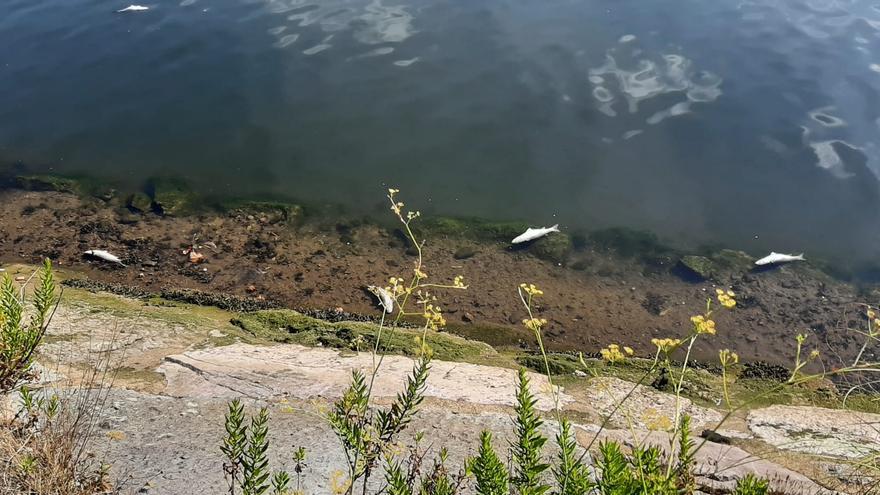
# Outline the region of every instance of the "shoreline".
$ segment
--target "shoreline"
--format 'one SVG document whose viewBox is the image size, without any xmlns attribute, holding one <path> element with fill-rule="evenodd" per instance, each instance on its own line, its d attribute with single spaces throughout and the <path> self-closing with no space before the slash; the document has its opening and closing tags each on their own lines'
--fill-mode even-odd
<svg viewBox="0 0 880 495">
<path fill-rule="evenodd" d="M 543 287 L 548 296 L 537 312 L 551 322 L 546 336 L 551 350 L 593 353 L 612 342 L 630 346 L 645 356 L 651 352 L 650 338 L 674 337 L 686 331 L 689 316 L 702 308 L 707 294 L 716 287 L 733 288 L 742 305 L 732 314 L 718 315 L 719 334 L 695 351 L 698 360 L 715 362 L 717 348 L 735 349 L 744 360 L 790 365 L 795 334 L 809 330 L 812 344 L 844 356 L 856 351 L 853 335 L 839 328 L 840 319 L 864 298 L 858 287 L 830 277 L 807 264 L 785 266 L 769 271 L 743 270 L 743 252 L 730 259 L 678 253 L 653 242 L 653 237 L 630 235 L 621 229 L 604 231 L 607 238 L 556 235 L 514 251 L 505 239 L 520 224 L 441 218 L 425 218 L 420 229 L 426 238 L 427 263 L 436 269 L 435 280 L 451 280 L 454 275 L 463 275 L 472 288 L 443 300 L 451 332 L 504 348 L 528 347 L 531 338 L 518 322 L 523 318 L 515 288 L 524 281 Z M 234 296 L 258 305 L 271 301 L 283 307 L 322 311 L 342 310 L 351 315 L 379 315 L 374 299 L 364 288 L 408 272 L 412 260 L 409 247 L 391 229 L 360 219 L 306 217 L 293 205 L 242 202 L 232 210 L 175 216 L 123 207 L 131 198 L 97 199 L 67 192 L 8 189 L 0 191 L 0 261 L 32 263 L 45 256 L 91 280 L 158 292 L 171 288 Z M 81 257 L 86 249 L 106 249 L 120 255 L 129 266 L 125 268 Z M 684 257 L 712 263 L 702 281 L 694 273 L 682 274 Z M 194 243 L 216 246 L 200 248 L 206 262 L 193 265 L 183 251 Z"/>
</svg>

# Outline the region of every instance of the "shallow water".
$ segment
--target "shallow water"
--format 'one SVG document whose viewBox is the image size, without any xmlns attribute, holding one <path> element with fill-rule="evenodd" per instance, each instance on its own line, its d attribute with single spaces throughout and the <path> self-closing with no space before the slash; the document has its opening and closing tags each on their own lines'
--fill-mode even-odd
<svg viewBox="0 0 880 495">
<path fill-rule="evenodd" d="M 148 12 L 114 13 L 130 0 L 6 0 L 0 3 L 0 84 L 0 158 L 62 172 L 86 172 L 136 187 L 153 174 L 185 176 L 204 192 L 219 194 L 278 194 L 310 200 L 343 202 L 360 209 L 375 210 L 387 185 L 396 185 L 426 212 L 514 218 L 578 229 L 617 225 L 651 229 L 679 245 L 721 243 L 758 253 L 770 249 L 869 261 L 880 246 L 880 155 L 880 1 L 774 1 L 564 0 L 544 2 L 497 0 L 141 0 Z"/>
</svg>

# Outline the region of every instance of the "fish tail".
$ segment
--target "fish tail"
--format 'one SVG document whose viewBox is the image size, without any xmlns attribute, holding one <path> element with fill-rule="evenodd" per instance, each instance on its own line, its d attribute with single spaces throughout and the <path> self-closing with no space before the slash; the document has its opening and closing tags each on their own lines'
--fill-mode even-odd
<svg viewBox="0 0 880 495">
<path fill-rule="evenodd" d="M 800 254 L 795 256 L 796 259 L 801 260 L 805 260 L 804 255 L 804 253 L 800 253 Z"/>
<path fill-rule="evenodd" d="M 559 232 L 559 228 L 558 230 L 559 224 L 556 224 L 549 228 L 551 229 L 548 229 L 555 232 Z"/>
</svg>

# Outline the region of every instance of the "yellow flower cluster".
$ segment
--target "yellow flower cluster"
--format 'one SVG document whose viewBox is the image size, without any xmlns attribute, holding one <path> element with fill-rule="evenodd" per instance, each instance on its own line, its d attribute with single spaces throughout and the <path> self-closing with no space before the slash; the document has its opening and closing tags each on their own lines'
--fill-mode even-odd
<svg viewBox="0 0 880 495">
<path fill-rule="evenodd" d="M 624 361 L 626 357 L 633 355 L 633 350 L 629 347 L 624 346 L 622 349 L 618 344 L 609 344 L 608 347 L 600 350 L 600 354 L 604 360 L 610 363 L 615 363 Z"/>
<path fill-rule="evenodd" d="M 725 291 L 721 289 L 716 289 L 717 298 L 720 304 L 726 308 L 731 309 L 736 306 L 735 293 L 730 290 Z"/>
<path fill-rule="evenodd" d="M 395 298 L 405 293 L 409 293 L 413 290 L 404 285 L 405 281 L 401 278 L 395 277 L 390 277 L 389 282 L 390 286 L 384 289 L 395 297 Z"/>
<path fill-rule="evenodd" d="M 538 332 L 549 322 L 545 319 L 529 318 L 523 320 L 523 324 L 529 329 L 535 332 Z"/>
<path fill-rule="evenodd" d="M 690 318 L 690 319 L 694 326 L 694 330 L 699 334 L 705 334 L 716 335 L 715 321 L 702 315 L 697 315 Z"/>
<path fill-rule="evenodd" d="M 467 286 L 464 282 L 464 277 L 460 275 L 456 275 L 453 282 L 453 287 L 461 289 L 465 289 L 468 287 Z"/>
<path fill-rule="evenodd" d="M 681 344 L 681 340 L 668 338 L 660 339 L 655 338 L 651 340 L 651 341 L 659 350 L 667 354 L 676 348 Z"/>
<path fill-rule="evenodd" d="M 422 270 L 418 267 L 414 268 L 414 276 L 420 279 L 424 279 L 428 277 L 428 275 Z"/>
<path fill-rule="evenodd" d="M 868 309 L 866 314 L 869 322 L 869 328 L 868 332 L 869 336 L 874 337 L 880 335 L 880 320 L 872 309 Z"/>
<path fill-rule="evenodd" d="M 540 296 L 544 294 L 543 291 L 538 288 L 533 284 L 529 284 L 521 283 L 520 288 L 525 292 L 531 296 Z"/>
<path fill-rule="evenodd" d="M 737 364 L 739 360 L 738 355 L 728 349 L 724 349 L 719 352 L 719 358 L 722 366 L 725 367 L 732 365 Z"/>
<path fill-rule="evenodd" d="M 432 304 L 426 304 L 423 315 L 426 321 L 426 325 L 433 330 L 438 330 L 446 325 L 446 321 L 442 314 L 440 307 Z"/>
</svg>

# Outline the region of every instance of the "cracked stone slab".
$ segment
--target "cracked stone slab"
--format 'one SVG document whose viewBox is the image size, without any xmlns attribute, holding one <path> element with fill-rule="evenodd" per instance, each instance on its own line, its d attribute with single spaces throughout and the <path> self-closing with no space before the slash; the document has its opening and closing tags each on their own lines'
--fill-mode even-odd
<svg viewBox="0 0 880 495">
<path fill-rule="evenodd" d="M 266 400 L 283 397 L 305 400 L 315 398 L 336 398 L 342 394 L 350 382 L 352 370 L 360 370 L 367 374 L 372 367 L 372 357 L 367 353 L 341 353 L 337 350 L 307 347 L 295 345 L 257 346 L 246 344 L 233 345 L 192 351 L 167 357 L 158 369 L 166 378 L 165 394 L 176 397 L 208 398 L 213 397 L 233 398 L 242 396 Z M 513 406 L 515 399 L 516 370 L 455 362 L 433 361 L 425 392 L 426 397 L 483 405 Z M 415 363 L 408 357 L 387 355 L 373 384 L 373 397 L 394 397 L 402 388 Z M 543 375 L 529 373 L 532 389 L 538 399 L 538 409 L 553 409 L 554 403 L 549 383 Z M 574 400 L 560 390 L 560 401 L 563 406 Z"/>
<path fill-rule="evenodd" d="M 850 458 L 857 458 L 874 453 L 880 452 L 880 415 L 853 411 L 837 410 L 806 406 L 791 406 L 776 405 L 751 411 L 748 416 L 748 428 L 759 438 L 768 443 L 782 449 L 817 455 Z"/>
</svg>

